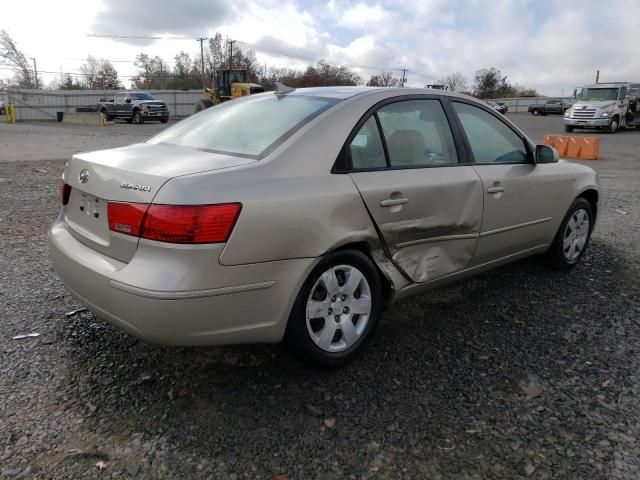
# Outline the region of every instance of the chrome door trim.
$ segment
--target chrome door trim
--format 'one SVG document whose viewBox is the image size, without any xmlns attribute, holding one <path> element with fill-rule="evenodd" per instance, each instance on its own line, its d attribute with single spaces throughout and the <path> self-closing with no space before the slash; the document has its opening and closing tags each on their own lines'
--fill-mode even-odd
<svg viewBox="0 0 640 480">
<path fill-rule="evenodd" d="M 534 225 L 551 221 L 553 217 L 548 217 L 539 219 L 519 224 L 504 227 L 492 230 L 485 231 L 480 233 L 480 237 L 490 236 L 491 235 L 505 232 Z"/>
</svg>

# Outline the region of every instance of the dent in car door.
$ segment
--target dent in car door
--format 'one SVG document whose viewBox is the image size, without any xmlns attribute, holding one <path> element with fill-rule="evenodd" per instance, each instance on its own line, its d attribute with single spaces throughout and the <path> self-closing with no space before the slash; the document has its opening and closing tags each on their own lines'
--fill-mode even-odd
<svg viewBox="0 0 640 480">
<path fill-rule="evenodd" d="M 453 105 L 466 136 L 475 161 L 474 167 L 482 180 L 484 200 L 484 211 L 481 231 L 477 249 L 473 261 L 473 265 L 480 265 L 548 244 L 553 237 L 552 226 L 559 205 L 564 203 L 565 193 L 569 187 L 566 177 L 555 174 L 555 164 L 537 165 L 533 163 L 524 140 L 500 119 L 488 112 L 476 106 L 455 101 Z"/>
<path fill-rule="evenodd" d="M 477 243 L 482 217 L 482 193 L 480 180 L 471 166 L 450 167 L 351 173 L 351 176 L 382 236 L 392 258 L 399 267 L 415 282 L 423 282 L 439 278 L 467 267 L 472 259 Z"/>
<path fill-rule="evenodd" d="M 423 282 L 433 280 L 466 268 L 472 259 L 480 229 L 482 213 L 482 192 L 480 179 L 472 167 L 458 164 L 457 152 L 450 128 L 440 102 L 436 100 L 409 100 L 384 105 L 366 121 L 348 146 L 353 168 L 357 170 L 374 169 L 378 171 L 354 171 L 350 175 L 369 211 L 393 260 L 414 282 Z"/>
</svg>

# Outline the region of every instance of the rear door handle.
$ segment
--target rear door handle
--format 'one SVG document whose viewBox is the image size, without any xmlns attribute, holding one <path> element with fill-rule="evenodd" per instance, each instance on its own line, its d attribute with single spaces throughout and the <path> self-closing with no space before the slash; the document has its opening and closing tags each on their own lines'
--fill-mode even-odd
<svg viewBox="0 0 640 480">
<path fill-rule="evenodd" d="M 489 187 L 487 190 L 488 193 L 499 193 L 504 192 L 505 188 L 503 187 L 497 186 L 493 186 L 495 187 Z"/>
<path fill-rule="evenodd" d="M 408 198 L 388 198 L 381 201 L 380 204 L 381 207 L 390 207 L 402 205 L 406 204 L 410 201 L 409 200 Z"/>
</svg>

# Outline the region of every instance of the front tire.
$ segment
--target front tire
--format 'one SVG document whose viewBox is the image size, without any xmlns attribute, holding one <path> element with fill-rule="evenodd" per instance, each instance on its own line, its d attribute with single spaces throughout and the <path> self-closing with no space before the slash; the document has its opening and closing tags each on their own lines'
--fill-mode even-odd
<svg viewBox="0 0 640 480">
<path fill-rule="evenodd" d="M 211 100 L 207 99 L 200 99 L 197 104 L 196 104 L 194 113 L 198 113 L 213 106 L 214 106 L 214 104 Z"/>
<path fill-rule="evenodd" d="M 606 132 L 609 134 L 613 134 L 617 132 L 619 128 L 619 118 L 615 115 L 611 120 L 607 128 L 606 127 Z"/>
<path fill-rule="evenodd" d="M 574 131 L 574 127 L 569 125 L 565 125 L 565 132 L 568 133 L 572 133 Z"/>
<path fill-rule="evenodd" d="M 168 123 L 168 117 L 162 117 L 160 120 L 160 122 L 164 124 Z"/>
<path fill-rule="evenodd" d="M 547 263 L 551 266 L 558 269 L 564 270 L 572 268 L 579 262 L 587 248 L 594 225 L 594 216 L 591 204 L 585 198 L 577 198 L 570 207 L 561 224 L 552 244 L 546 254 Z"/>
<path fill-rule="evenodd" d="M 333 368 L 342 366 L 353 360 L 362 350 L 371 338 L 379 320 L 382 302 L 382 288 L 379 274 L 373 262 L 363 253 L 355 250 L 344 250 L 328 254 L 313 270 L 303 285 L 294 304 L 289 318 L 285 335 L 285 342 L 295 356 L 304 362 L 320 367 Z"/>
<path fill-rule="evenodd" d="M 532 115 L 537 116 L 541 115 L 540 114 L 540 111 L 538 109 L 534 109 L 531 111 Z"/>
<path fill-rule="evenodd" d="M 140 111 L 139 110 L 135 110 L 133 113 L 133 115 L 132 120 L 134 124 L 142 124 L 144 123 L 144 119 Z"/>
</svg>

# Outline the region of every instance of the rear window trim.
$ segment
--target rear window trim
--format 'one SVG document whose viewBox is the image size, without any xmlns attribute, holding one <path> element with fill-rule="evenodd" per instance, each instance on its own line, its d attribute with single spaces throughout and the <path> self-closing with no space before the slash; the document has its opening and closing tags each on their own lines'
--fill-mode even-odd
<svg viewBox="0 0 640 480">
<path fill-rule="evenodd" d="M 152 144 L 189 148 L 197 151 L 250 159 L 260 161 L 269 155 L 306 125 L 343 101 L 344 100 L 329 97 L 315 96 L 309 96 L 291 97 L 294 98 L 304 98 L 317 99 L 327 101 L 327 105 L 304 118 L 290 128 L 279 137 L 263 151 L 255 155 L 229 151 L 226 151 L 173 143 L 169 142 L 153 142 Z M 153 139 L 162 134 L 161 132 L 143 143 L 150 143 Z M 248 96 L 243 99 L 237 100 L 228 100 L 235 102 L 250 98 L 254 96 Z M 272 92 L 266 92 L 263 94 L 256 94 L 256 96 L 268 95 Z"/>
</svg>

